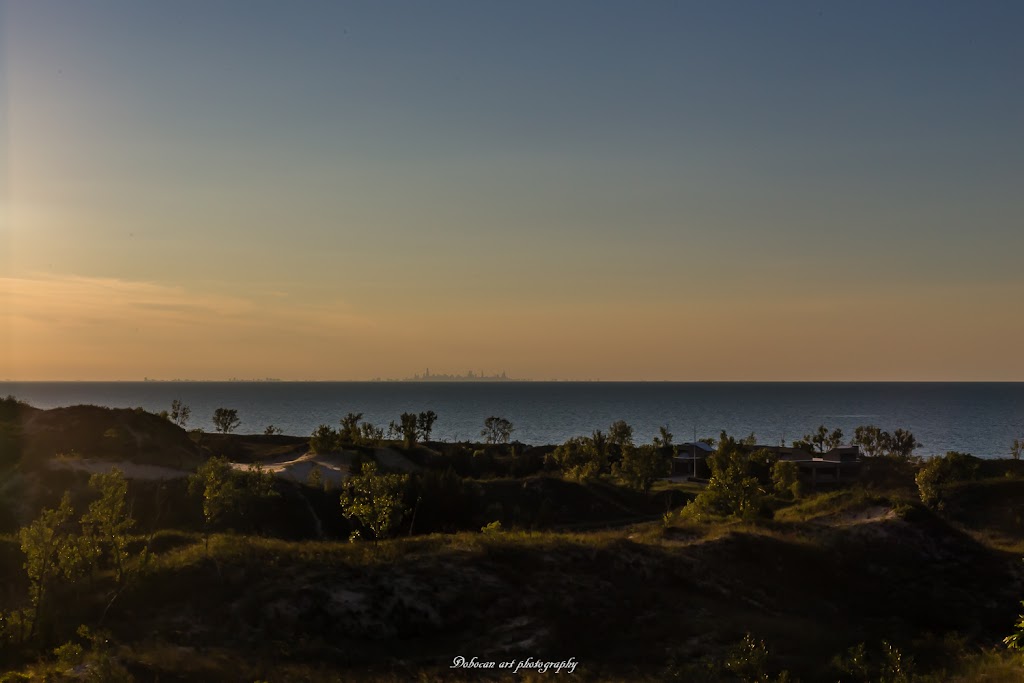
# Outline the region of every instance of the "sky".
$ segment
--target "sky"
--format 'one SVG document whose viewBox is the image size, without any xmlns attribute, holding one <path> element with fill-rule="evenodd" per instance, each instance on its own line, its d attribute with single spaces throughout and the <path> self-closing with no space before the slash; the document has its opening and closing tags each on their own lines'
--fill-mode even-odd
<svg viewBox="0 0 1024 683">
<path fill-rule="evenodd" d="M 33 2 L 0 2 L 0 380 L 91 380 L 260 378 L 355 380 L 471 370 L 534 379 L 673 380 L 1024 381 L 1024 4 L 1017 2 L 373 2 Z"/>
</svg>

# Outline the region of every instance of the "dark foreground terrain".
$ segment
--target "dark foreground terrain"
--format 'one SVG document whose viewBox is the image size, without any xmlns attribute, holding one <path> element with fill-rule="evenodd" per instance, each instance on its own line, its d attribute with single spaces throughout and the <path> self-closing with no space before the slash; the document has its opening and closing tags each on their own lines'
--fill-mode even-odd
<svg viewBox="0 0 1024 683">
<path fill-rule="evenodd" d="M 146 413 L 83 407 L 51 411 L 5 406 L 0 483 L 0 672 L 0 681 L 291 681 L 544 680 L 555 675 L 576 680 L 625 681 L 1018 681 L 1024 679 L 1024 663 L 1002 640 L 1013 632 L 1024 591 L 1024 480 L 1017 461 L 988 461 L 970 476 L 944 485 L 940 505 L 922 503 L 913 462 L 882 463 L 859 484 L 839 491 L 767 497 L 757 515 L 691 515 L 683 507 L 704 489 L 698 484 L 659 482 L 648 492 L 626 488 L 610 471 L 583 481 L 567 480 L 544 459 L 551 450 L 479 445 L 381 443 L 344 448 L 334 457 L 351 474 L 366 462 L 400 464 L 405 477 L 400 521 L 379 541 L 341 510 L 346 486 L 275 477 L 270 491 L 211 519 L 204 515 L 203 496 L 183 476 L 214 455 L 225 454 L 235 463 L 270 463 L 304 456 L 308 440 L 284 436 L 194 435 Z M 39 609 L 19 531 L 59 504 L 66 490 L 77 519 L 99 495 L 87 482 L 96 463 L 162 466 L 161 474 L 128 478 L 125 502 L 135 523 L 126 534 L 122 572 L 105 551 L 77 575 L 51 575 Z M 477 663 L 574 662 L 574 670 L 451 668 L 457 656 Z"/>
</svg>

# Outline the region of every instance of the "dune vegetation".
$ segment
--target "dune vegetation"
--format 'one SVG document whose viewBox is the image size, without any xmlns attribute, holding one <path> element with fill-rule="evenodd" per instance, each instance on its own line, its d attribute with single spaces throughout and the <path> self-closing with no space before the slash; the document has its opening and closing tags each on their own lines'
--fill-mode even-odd
<svg viewBox="0 0 1024 683">
<path fill-rule="evenodd" d="M 0 477 L 0 657 L 0 681 L 308 681 L 547 680 L 537 663 L 572 667 L 573 678 L 596 681 L 1018 681 L 1024 664 L 1015 648 L 1024 579 L 1024 473 L 1018 460 L 978 460 L 959 453 L 923 462 L 908 454 L 879 453 L 864 458 L 858 482 L 816 491 L 768 455 L 723 434 L 710 461 L 708 482 L 665 477 L 674 446 L 666 430 L 653 444 L 635 445 L 626 423 L 556 446 L 530 447 L 511 441 L 512 424 L 485 424 L 480 443 L 439 443 L 429 440 L 432 413 L 403 416 L 386 431 L 349 416 L 309 437 L 192 433 L 168 415 L 87 407 L 42 412 L 8 398 L 0 408 L 3 468 Z M 132 476 L 128 465 L 163 467 Z"/>
</svg>

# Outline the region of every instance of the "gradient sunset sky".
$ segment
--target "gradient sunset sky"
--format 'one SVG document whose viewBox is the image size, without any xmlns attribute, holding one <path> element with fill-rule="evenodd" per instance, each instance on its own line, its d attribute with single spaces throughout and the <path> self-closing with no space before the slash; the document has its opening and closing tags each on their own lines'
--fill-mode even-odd
<svg viewBox="0 0 1024 683">
<path fill-rule="evenodd" d="M 362 379 L 472 370 L 536 379 L 757 380 L 1024 380 L 1024 2 L 782 2 L 54 2 L 34 0 L 0 4 L 0 380 L 276 377 L 291 379 Z"/>
</svg>

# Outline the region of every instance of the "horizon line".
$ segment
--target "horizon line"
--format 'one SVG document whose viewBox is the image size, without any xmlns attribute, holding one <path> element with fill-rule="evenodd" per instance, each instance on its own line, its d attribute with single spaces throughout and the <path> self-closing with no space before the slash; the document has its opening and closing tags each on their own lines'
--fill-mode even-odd
<svg viewBox="0 0 1024 683">
<path fill-rule="evenodd" d="M 19 379 L 3 378 L 0 382 L 13 384 L 72 383 L 126 383 L 149 384 L 200 384 L 204 383 L 239 384 L 353 383 L 378 384 L 383 383 L 444 384 L 572 383 L 609 384 L 643 383 L 678 384 L 876 384 L 883 383 L 906 384 L 1023 384 L 1024 379 L 875 379 L 811 379 L 705 379 L 701 380 L 667 379 L 556 379 L 509 378 L 455 379 L 447 380 L 399 378 L 349 379 L 280 379 L 276 378 L 258 379 L 174 379 L 168 380 L 148 378 L 140 379 Z"/>
</svg>

